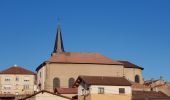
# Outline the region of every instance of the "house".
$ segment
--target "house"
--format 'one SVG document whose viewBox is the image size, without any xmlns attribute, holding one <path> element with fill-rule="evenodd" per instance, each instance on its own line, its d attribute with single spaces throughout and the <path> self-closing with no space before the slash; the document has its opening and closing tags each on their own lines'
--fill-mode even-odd
<svg viewBox="0 0 170 100">
<path fill-rule="evenodd" d="M 142 74 L 143 68 L 132 63 L 128 61 L 124 61 L 114 60 L 101 54 L 97 53 L 77 52 L 66 52 L 64 48 L 64 45 L 62 36 L 61 31 L 60 24 L 58 24 L 56 38 L 54 49 L 52 52 L 51 57 L 45 61 L 44 61 L 36 68 L 37 74 L 37 82 L 39 90 L 43 90 L 44 89 L 52 92 L 55 88 L 71 88 L 73 84 L 80 74 L 81 75 L 98 76 L 102 76 L 121 77 L 125 77 L 129 80 L 142 84 L 143 84 L 143 76 Z"/>
<path fill-rule="evenodd" d="M 40 91 L 35 93 L 31 95 L 24 98 L 18 100 L 71 100 L 73 99 L 59 94 L 58 94 L 44 90 L 42 90 Z"/>
<path fill-rule="evenodd" d="M 145 86 L 149 86 L 151 91 L 160 91 L 168 95 L 169 97 L 170 95 L 170 83 L 169 83 L 166 81 L 162 79 L 164 78 L 160 77 L 161 78 L 156 80 L 150 79 L 152 80 L 146 80 L 144 83 Z"/>
<path fill-rule="evenodd" d="M 16 66 L 17 65 L 13 66 L 0 72 L 0 96 L 1 94 L 0 98 L 5 98 L 9 97 L 11 98 L 15 98 L 16 95 L 30 94 L 34 93 L 35 79 L 36 74 L 33 72 L 26 69 L 22 67 Z"/>
<path fill-rule="evenodd" d="M 130 87 L 132 87 L 132 91 L 151 91 L 150 86 L 145 86 L 147 85 L 137 83 L 135 82 L 131 82 L 132 86 Z"/>
<path fill-rule="evenodd" d="M 144 85 L 148 86 L 153 87 L 160 85 L 166 84 L 166 81 L 162 79 L 162 77 L 159 79 L 155 79 L 157 80 L 152 79 L 150 80 L 146 80 L 144 81 Z"/>
<path fill-rule="evenodd" d="M 78 100 L 131 100 L 132 98 L 132 93 L 131 84 L 128 80 L 123 77 L 116 77 L 98 76 L 79 76 L 73 86 L 78 88 Z"/>
</svg>

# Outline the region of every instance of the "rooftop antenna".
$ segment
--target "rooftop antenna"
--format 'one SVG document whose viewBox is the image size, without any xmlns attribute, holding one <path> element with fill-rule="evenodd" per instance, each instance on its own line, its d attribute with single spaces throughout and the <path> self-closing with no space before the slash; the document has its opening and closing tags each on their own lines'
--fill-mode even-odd
<svg viewBox="0 0 170 100">
<path fill-rule="evenodd" d="M 160 76 L 160 80 L 163 80 L 163 76 Z"/>
<path fill-rule="evenodd" d="M 17 67 L 17 64 L 14 64 L 14 67 Z"/>
<path fill-rule="evenodd" d="M 57 18 L 58 25 L 60 25 L 60 17 Z"/>
</svg>

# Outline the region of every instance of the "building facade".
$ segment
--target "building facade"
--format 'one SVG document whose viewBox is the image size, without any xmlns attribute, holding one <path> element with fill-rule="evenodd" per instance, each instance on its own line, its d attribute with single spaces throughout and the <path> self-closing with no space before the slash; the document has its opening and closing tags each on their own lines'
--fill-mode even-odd
<svg viewBox="0 0 170 100">
<path fill-rule="evenodd" d="M 78 100 L 115 100 L 131 100 L 132 98 L 132 94 L 131 83 L 126 79 L 122 77 L 117 77 L 93 76 L 79 76 L 74 85 L 74 87 L 78 87 Z"/>
<path fill-rule="evenodd" d="M 150 79 L 152 80 L 146 80 L 144 83 L 145 86 L 149 86 L 151 91 L 160 91 L 164 93 L 169 96 L 170 96 L 170 83 L 169 83 L 166 81 L 162 79 L 162 77 L 159 78 L 161 79 L 154 80 Z"/>
<path fill-rule="evenodd" d="M 33 72 L 18 66 L 15 66 L 11 67 L 7 69 L 0 72 L 0 94 L 10 94 L 17 95 L 28 94 L 32 94 L 34 92 L 35 82 L 35 73 Z"/>
</svg>

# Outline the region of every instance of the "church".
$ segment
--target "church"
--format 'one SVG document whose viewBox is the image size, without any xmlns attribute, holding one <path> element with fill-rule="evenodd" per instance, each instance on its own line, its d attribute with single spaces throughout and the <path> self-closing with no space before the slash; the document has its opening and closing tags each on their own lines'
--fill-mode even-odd
<svg viewBox="0 0 170 100">
<path fill-rule="evenodd" d="M 101 54 L 97 53 L 76 52 L 67 52 L 64 50 L 64 46 L 62 36 L 60 25 L 61 24 L 58 24 L 57 29 L 56 38 L 53 53 L 52 51 L 51 57 L 47 60 L 43 62 L 36 68 L 37 74 L 37 83 L 38 87 L 40 90 L 44 90 L 53 91 L 53 89 L 58 88 L 67 88 L 72 87 L 72 86 L 79 75 L 94 76 L 103 76 L 120 77 L 124 77 L 129 80 L 129 81 L 138 83 L 143 84 L 144 80 L 143 79 L 142 72 L 144 68 L 143 68 L 132 63 L 128 61 L 113 60 Z"/>
</svg>

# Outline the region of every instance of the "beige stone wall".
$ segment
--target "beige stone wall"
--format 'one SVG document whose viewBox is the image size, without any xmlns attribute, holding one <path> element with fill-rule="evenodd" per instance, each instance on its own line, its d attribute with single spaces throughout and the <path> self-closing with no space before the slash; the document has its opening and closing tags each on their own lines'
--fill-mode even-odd
<svg viewBox="0 0 170 100">
<path fill-rule="evenodd" d="M 35 96 L 35 100 L 70 100 L 59 96 L 57 96 L 52 94 L 46 93 L 42 93 L 44 94 L 40 93 Z"/>
<path fill-rule="evenodd" d="M 48 64 L 44 67 L 46 67 L 46 76 L 48 76 L 45 80 L 45 89 L 50 90 L 48 91 L 53 91 L 53 79 L 56 77 L 60 78 L 60 83 L 61 87 L 68 87 L 68 82 L 69 78 L 73 77 L 75 80 L 80 75 L 99 76 L 109 76 L 122 77 L 123 75 L 123 66 L 121 65 L 104 65 L 88 64 L 58 64 L 52 63 L 54 64 Z"/>
<path fill-rule="evenodd" d="M 118 77 L 116 76 L 122 77 L 124 74 L 126 78 L 132 81 L 136 80 L 135 79 L 135 75 L 139 75 L 140 77 L 140 82 L 142 85 L 144 81 L 143 80 L 142 71 L 141 69 L 131 68 L 125 68 L 121 65 L 106 65 L 88 64 L 65 64 L 47 63 L 46 65 L 41 68 L 38 72 L 37 80 L 39 84 L 39 81 L 41 81 L 42 89 L 47 89 L 45 90 L 53 91 L 53 79 L 56 77 L 60 78 L 60 83 L 61 87 L 68 87 L 68 82 L 69 78 L 73 77 L 75 79 L 80 75 L 98 76 L 111 76 Z M 40 79 L 39 75 L 41 71 L 41 77 Z"/>
<path fill-rule="evenodd" d="M 32 98 L 25 99 L 28 100 L 36 100 L 35 97 L 30 97 Z"/>
<path fill-rule="evenodd" d="M 131 95 L 119 94 L 120 95 L 116 94 L 91 94 L 93 95 L 84 96 L 86 97 L 82 96 L 79 96 L 78 99 L 79 100 L 132 100 L 132 96 Z M 84 99 L 84 98 L 85 98 L 86 99 Z"/>
<path fill-rule="evenodd" d="M 131 68 L 124 68 L 124 74 L 127 79 L 133 81 L 135 81 L 135 75 L 139 75 L 140 77 L 140 83 L 143 84 L 144 82 L 143 78 L 142 71 L 141 69 Z"/>
<path fill-rule="evenodd" d="M 43 92 L 45 93 L 40 93 L 30 98 L 26 99 L 27 100 L 70 100 L 59 96 L 57 96 L 49 93 Z"/>
<path fill-rule="evenodd" d="M 91 95 L 86 95 L 88 96 L 78 96 L 78 100 L 91 100 Z"/>
<path fill-rule="evenodd" d="M 37 87 L 40 83 L 41 85 L 41 90 L 44 90 L 44 86 L 45 88 L 44 84 L 46 77 L 46 66 L 43 67 L 38 71 L 37 76 Z M 39 87 L 38 86 L 38 88 L 39 88 Z"/>
<path fill-rule="evenodd" d="M 34 89 L 35 77 L 34 75 L 19 75 L 5 74 L 1 74 L 0 77 L 0 85 L 1 89 L 0 87 L 1 94 L 4 94 L 5 92 L 9 94 L 17 94 L 15 93 L 24 94 L 29 94 L 33 93 Z M 29 85 L 29 89 L 24 89 L 24 85 Z M 5 81 L 6 76 L 7 77 L 10 78 L 10 81 Z M 4 87 L 6 86 L 10 86 L 10 89 L 5 89 Z M 16 81 L 16 77 L 20 78 L 18 79 L 20 80 Z M 29 79 L 29 81 L 24 81 L 24 79 Z"/>
<path fill-rule="evenodd" d="M 71 98 L 76 95 L 78 94 L 61 94 L 61 95 Z"/>
<path fill-rule="evenodd" d="M 98 88 L 100 87 L 104 88 L 104 93 L 109 94 L 119 94 L 119 88 L 124 88 L 125 90 L 125 94 L 132 94 L 132 90 L 130 86 L 111 86 L 97 85 L 91 85 L 90 88 L 90 93 L 93 94 L 98 94 Z"/>
</svg>

